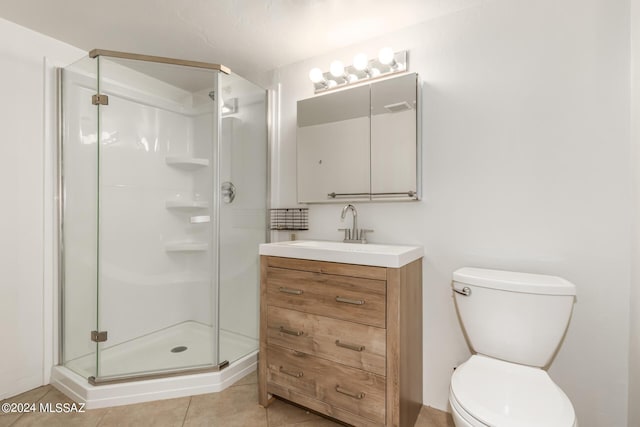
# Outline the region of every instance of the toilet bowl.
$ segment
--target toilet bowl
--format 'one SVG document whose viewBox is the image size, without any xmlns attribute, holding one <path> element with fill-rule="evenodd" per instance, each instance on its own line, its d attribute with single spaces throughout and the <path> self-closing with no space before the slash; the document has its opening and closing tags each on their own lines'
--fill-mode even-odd
<svg viewBox="0 0 640 427">
<path fill-rule="evenodd" d="M 470 345 L 476 354 L 459 366 L 452 375 L 449 398 L 455 425 L 459 427 L 503 426 L 508 427 L 576 427 L 577 423 L 573 407 L 568 397 L 553 381 L 543 368 L 550 362 L 566 330 L 575 297 L 575 285 L 559 277 L 473 268 L 464 268 L 454 272 L 453 287 L 457 309 Z"/>
<path fill-rule="evenodd" d="M 451 380 L 450 402 L 455 416 L 467 423 L 458 425 L 479 427 L 483 426 L 521 426 L 570 427 L 575 426 L 575 414 L 570 401 L 564 392 L 555 384 L 543 369 L 505 362 L 479 355 L 475 355 L 457 368 Z"/>
</svg>

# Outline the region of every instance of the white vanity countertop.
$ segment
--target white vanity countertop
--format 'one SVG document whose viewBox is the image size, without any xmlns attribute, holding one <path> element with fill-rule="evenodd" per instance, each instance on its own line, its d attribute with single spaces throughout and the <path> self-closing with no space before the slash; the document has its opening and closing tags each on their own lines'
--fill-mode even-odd
<svg viewBox="0 0 640 427">
<path fill-rule="evenodd" d="M 263 255 L 343 263 L 398 268 L 403 266 L 422 257 L 424 253 L 423 246 L 411 246 L 370 244 L 346 243 L 331 241 L 286 241 L 282 242 L 259 244 L 259 254 Z"/>
</svg>

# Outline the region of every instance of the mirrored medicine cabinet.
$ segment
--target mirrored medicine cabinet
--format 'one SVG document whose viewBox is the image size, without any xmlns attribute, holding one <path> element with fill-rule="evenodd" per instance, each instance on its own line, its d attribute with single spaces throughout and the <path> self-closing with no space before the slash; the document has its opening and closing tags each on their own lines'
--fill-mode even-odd
<svg viewBox="0 0 640 427">
<path fill-rule="evenodd" d="M 298 101 L 297 106 L 297 194 L 299 203 L 324 203 L 354 201 L 395 201 L 420 200 L 420 144 L 418 128 L 418 96 L 419 80 L 416 72 L 403 75 Z"/>
</svg>

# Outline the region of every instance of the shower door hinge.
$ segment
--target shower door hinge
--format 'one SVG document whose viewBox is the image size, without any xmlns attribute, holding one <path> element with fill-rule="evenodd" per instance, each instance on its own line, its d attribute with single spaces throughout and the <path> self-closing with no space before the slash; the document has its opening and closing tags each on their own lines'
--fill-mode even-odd
<svg viewBox="0 0 640 427">
<path fill-rule="evenodd" d="M 101 332 L 95 331 L 91 331 L 91 340 L 95 342 L 103 342 L 107 341 L 107 331 L 99 331 Z"/>
<path fill-rule="evenodd" d="M 107 95 L 97 94 L 96 94 L 92 96 L 92 104 L 95 105 L 108 105 L 109 103 L 109 99 Z"/>
</svg>

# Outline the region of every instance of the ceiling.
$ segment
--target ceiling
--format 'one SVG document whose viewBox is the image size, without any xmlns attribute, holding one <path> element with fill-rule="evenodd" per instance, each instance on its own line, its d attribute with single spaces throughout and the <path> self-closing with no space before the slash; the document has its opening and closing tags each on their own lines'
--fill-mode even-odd
<svg viewBox="0 0 640 427">
<path fill-rule="evenodd" d="M 224 64 L 239 74 L 250 77 L 266 71 L 372 38 L 478 4 L 481 0 L 214 0 L 2 0 L 0 4 L 0 17 L 88 51 L 97 48 Z"/>
</svg>

